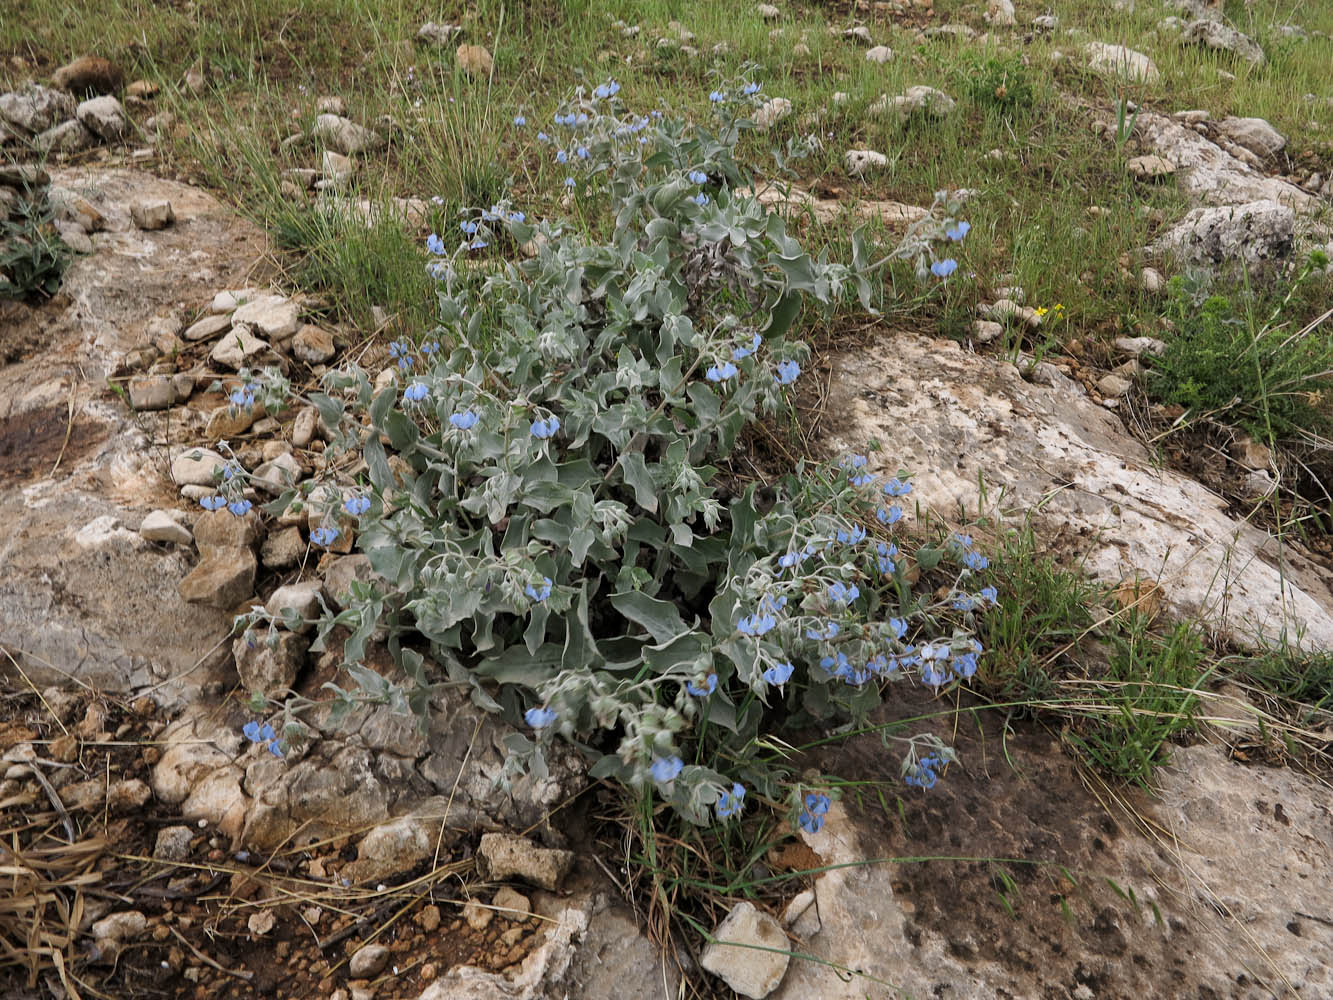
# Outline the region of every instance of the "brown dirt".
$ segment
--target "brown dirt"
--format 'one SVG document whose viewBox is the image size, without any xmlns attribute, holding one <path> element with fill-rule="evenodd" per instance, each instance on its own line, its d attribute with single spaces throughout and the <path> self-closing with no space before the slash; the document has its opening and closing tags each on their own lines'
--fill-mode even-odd
<svg viewBox="0 0 1333 1000">
<path fill-rule="evenodd" d="M 0 487 L 7 487 L 51 473 L 57 461 L 75 463 L 95 450 L 106 437 L 106 425 L 83 418 L 76 418 L 71 422 L 68 410 L 60 407 L 46 407 L 24 412 L 0 421 Z"/>
</svg>

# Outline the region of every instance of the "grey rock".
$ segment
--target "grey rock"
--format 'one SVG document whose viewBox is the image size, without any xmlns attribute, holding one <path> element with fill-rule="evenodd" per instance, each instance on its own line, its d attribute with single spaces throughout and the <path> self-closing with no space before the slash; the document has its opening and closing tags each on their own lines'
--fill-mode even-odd
<svg viewBox="0 0 1333 1000">
<path fill-rule="evenodd" d="M 73 97 L 65 92 L 30 83 L 20 90 L 0 95 L 0 118 L 28 133 L 37 133 L 45 131 L 62 122 L 75 117 L 77 104 Z"/>
<path fill-rule="evenodd" d="M 781 17 L 781 10 L 775 5 L 767 3 L 759 3 L 755 9 L 760 17 L 768 20 L 772 20 Z"/>
<path fill-rule="evenodd" d="M 88 254 L 92 253 L 94 248 L 90 238 L 82 227 L 74 223 L 57 219 L 54 224 L 61 238 L 71 250 L 77 253 Z"/>
<path fill-rule="evenodd" d="M 1047 33 L 1055 31 L 1059 25 L 1059 19 L 1054 15 L 1045 14 L 1034 17 L 1032 21 L 1032 26 L 1035 31 Z"/>
<path fill-rule="evenodd" d="M 1156 155 L 1146 155 L 1129 158 L 1126 165 L 1128 171 L 1132 176 L 1142 179 L 1154 179 L 1174 174 L 1176 167 L 1169 159 Z"/>
<path fill-rule="evenodd" d="M 1131 381 L 1113 373 L 1108 373 L 1100 378 L 1097 383 L 1097 387 L 1104 396 L 1111 398 L 1122 396 L 1133 386 Z"/>
<path fill-rule="evenodd" d="M 705 948 L 700 958 L 700 965 L 707 971 L 722 978 L 736 993 L 754 1000 L 761 1000 L 777 989 L 786 973 L 790 958 L 786 952 L 790 946 L 786 935 L 776 920 L 746 900 L 735 905 L 713 934 L 713 939 Z"/>
<path fill-rule="evenodd" d="M 280 342 L 296 333 L 300 325 L 300 305 L 294 301 L 279 295 L 261 295 L 239 306 L 232 315 L 233 326 L 249 325 L 257 334 Z"/>
<path fill-rule="evenodd" d="M 1181 41 L 1188 43 L 1197 43 L 1216 50 L 1228 52 L 1258 67 L 1267 62 L 1263 50 L 1257 43 L 1241 32 L 1217 20 L 1209 19 L 1199 19 L 1188 24 L 1181 33 Z"/>
<path fill-rule="evenodd" d="M 293 339 L 291 348 L 293 355 L 306 364 L 313 365 L 325 363 L 332 359 L 337 351 L 331 334 L 322 328 L 311 324 L 304 324 L 296 333 Z"/>
<path fill-rule="evenodd" d="M 1159 271 L 1151 267 L 1146 267 L 1141 270 L 1139 284 L 1143 291 L 1149 294 L 1159 294 L 1165 286 L 1165 280 Z"/>
<path fill-rule="evenodd" d="M 379 974 L 387 964 L 391 955 L 390 949 L 384 945 L 374 944 L 368 944 L 361 947 L 354 952 L 349 962 L 348 972 L 353 979 L 366 979 L 371 978 Z"/>
<path fill-rule="evenodd" d="M 321 172 L 325 181 L 338 185 L 350 179 L 355 170 L 355 162 L 348 157 L 330 150 L 325 150 L 322 155 Z M 319 187 L 320 181 L 314 186 Z"/>
<path fill-rule="evenodd" d="M 291 436 L 293 445 L 299 448 L 307 448 L 314 437 L 318 422 L 318 411 L 312 406 L 307 406 L 300 410 L 293 422 Z"/>
<path fill-rule="evenodd" d="M 348 157 L 363 152 L 376 150 L 385 146 L 385 140 L 377 133 L 337 114 L 319 114 L 312 129 L 312 136 L 327 147 Z"/>
<path fill-rule="evenodd" d="M 210 356 L 215 363 L 234 370 L 239 370 L 252 358 L 269 349 L 269 343 L 255 336 L 247 326 L 234 326 L 226 335 L 220 339 L 211 352 Z"/>
<path fill-rule="evenodd" d="M 1115 340 L 1115 347 L 1123 353 L 1134 357 L 1138 357 L 1145 353 L 1159 356 L 1165 352 L 1167 346 L 1164 341 L 1151 337 L 1143 336 L 1141 337 L 1120 337 Z"/>
<path fill-rule="evenodd" d="M 1096 72 L 1113 76 L 1120 76 L 1143 82 L 1157 82 L 1160 78 L 1160 72 L 1148 56 L 1125 46 L 1091 41 L 1084 46 L 1089 68 Z"/>
<path fill-rule="evenodd" d="M 887 46 L 879 45 L 866 50 L 865 57 L 868 62 L 879 64 L 884 64 L 890 62 L 894 57 L 894 53 L 892 49 Z"/>
<path fill-rule="evenodd" d="M 248 549 L 218 550 L 204 556 L 196 567 L 181 581 L 178 589 L 182 599 L 189 603 L 226 610 L 234 609 L 241 601 L 253 594 L 257 565 L 253 552 Z"/>
<path fill-rule="evenodd" d="M 198 516 L 193 526 L 193 536 L 196 544 L 202 554 L 223 553 L 236 549 L 252 549 L 262 535 L 259 518 L 252 516 L 235 517 L 227 509 L 215 511 L 205 511 Z"/>
<path fill-rule="evenodd" d="M 170 201 L 165 199 L 141 199 L 134 201 L 131 205 L 131 216 L 136 226 L 142 230 L 151 231 L 163 229 L 175 221 L 175 213 Z"/>
<path fill-rule="evenodd" d="M 1010 27 L 1018 25 L 1014 6 L 1011 0 L 988 0 L 987 7 L 984 17 L 987 22 L 995 27 Z"/>
<path fill-rule="evenodd" d="M 1273 201 L 1264 200 L 1236 206 L 1202 207 L 1190 210 L 1178 224 L 1160 236 L 1148 248 L 1150 253 L 1171 255 L 1183 263 L 1203 267 L 1217 273 L 1236 274 L 1247 264 L 1257 276 L 1272 276 L 1274 263 L 1289 258 L 1294 245 L 1295 214 L 1291 208 Z"/>
<path fill-rule="evenodd" d="M 844 155 L 844 160 L 848 174 L 854 177 L 859 177 L 871 172 L 877 171 L 887 167 L 889 161 L 887 155 L 871 150 L 850 150 Z"/>
<path fill-rule="evenodd" d="M 192 380 L 187 388 L 176 376 L 162 374 L 136 377 L 129 380 L 127 388 L 131 406 L 138 411 L 153 411 L 166 409 L 175 404 L 189 398 L 192 390 Z"/>
<path fill-rule="evenodd" d="M 477 852 L 477 863 L 488 879 L 499 880 L 516 877 L 549 891 L 556 891 L 573 867 L 575 856 L 571 851 L 540 847 L 528 838 L 506 833 L 487 833 L 482 835 Z"/>
<path fill-rule="evenodd" d="M 265 539 L 261 548 L 260 561 L 265 568 L 274 569 L 285 569 L 296 565 L 304 553 L 306 547 L 299 528 L 289 527 L 270 533 Z"/>
<path fill-rule="evenodd" d="M 107 95 L 85 100 L 77 106 L 76 113 L 78 120 L 97 136 L 106 142 L 119 142 L 128 135 L 130 128 L 129 120 L 122 105 L 115 97 Z"/>
<path fill-rule="evenodd" d="M 452 24 L 444 24 L 432 22 L 427 22 L 418 29 L 416 37 L 419 41 L 439 46 L 449 45 L 463 30 L 461 26 Z"/>
<path fill-rule="evenodd" d="M 148 925 L 148 919 L 139 911 L 132 910 L 114 913 L 93 923 L 91 927 L 92 936 L 100 959 L 105 962 L 113 962 L 126 945 L 130 944 L 146 932 Z"/>
<path fill-rule="evenodd" d="M 187 826 L 178 826 L 163 827 L 158 833 L 153 853 L 154 859 L 176 862 L 186 860 L 189 856 L 191 843 L 195 835 L 196 831 Z"/>
<path fill-rule="evenodd" d="M 376 582 L 383 586 L 384 580 L 372 569 L 369 557 L 362 554 L 354 554 L 340 557 L 332 562 L 324 572 L 324 578 L 327 592 L 333 604 L 341 610 L 345 606 L 351 591 L 351 585 L 355 582 L 367 583 Z"/>
<path fill-rule="evenodd" d="M 78 120 L 70 120 L 50 128 L 34 137 L 32 144 L 35 149 L 43 153 L 72 155 L 91 148 L 97 143 L 97 136 Z"/>
<path fill-rule="evenodd" d="M 139 528 L 140 536 L 149 541 L 187 546 L 192 544 L 194 535 L 167 510 L 156 510 L 146 515 Z"/>
<path fill-rule="evenodd" d="M 858 25 L 853 27 L 846 29 L 841 33 L 843 38 L 869 46 L 873 44 L 873 38 L 869 28 L 863 25 Z"/>
<path fill-rule="evenodd" d="M 886 95 L 880 98 L 867 109 L 868 114 L 880 116 L 894 112 L 902 121 L 917 114 L 931 118 L 944 118 L 956 108 L 954 100 L 948 95 L 936 89 L 927 86 L 917 85 L 907 89 L 903 94 L 891 97 Z"/>
<path fill-rule="evenodd" d="M 210 313 L 217 314 L 232 313 L 242 305 L 263 296 L 272 294 L 262 289 L 254 288 L 221 290 L 214 295 L 209 308 Z"/>
<path fill-rule="evenodd" d="M 262 464 L 254 470 L 252 482 L 254 486 L 276 497 L 299 483 L 302 473 L 300 462 L 291 453 L 285 453 L 272 460 Z"/>
<path fill-rule="evenodd" d="M 765 102 L 757 111 L 754 118 L 756 125 L 759 129 L 768 129 L 791 114 L 793 109 L 791 101 L 781 97 L 774 97 Z"/>
<path fill-rule="evenodd" d="M 292 631 L 307 633 L 312 630 L 320 613 L 324 586 L 321 580 L 311 580 L 282 586 L 275 590 L 265 605 L 265 609 L 281 622 L 286 623 L 292 615 L 297 626 Z"/>
<path fill-rule="evenodd" d="M 976 320 L 972 324 L 973 337 L 980 343 L 989 343 L 1001 337 L 1004 331 L 1004 327 L 1001 323 L 987 320 Z"/>
<path fill-rule="evenodd" d="M 198 448 L 191 448 L 180 453 L 171 461 L 171 478 L 178 486 L 187 484 L 205 486 L 212 486 L 219 480 L 227 461 L 218 453 L 208 449 Z"/>
<path fill-rule="evenodd" d="M 1264 119 L 1253 117 L 1242 118 L 1236 117 L 1228 117 L 1214 123 L 1213 126 L 1222 137 L 1248 150 L 1262 159 L 1272 159 L 1286 147 L 1286 138 Z"/>
</svg>

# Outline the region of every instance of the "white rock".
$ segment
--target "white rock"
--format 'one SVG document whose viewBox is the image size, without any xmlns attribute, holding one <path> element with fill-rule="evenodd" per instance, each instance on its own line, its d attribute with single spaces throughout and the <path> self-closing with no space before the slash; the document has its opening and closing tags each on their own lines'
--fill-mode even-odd
<svg viewBox="0 0 1333 1000">
<path fill-rule="evenodd" d="M 755 116 L 756 125 L 761 129 L 767 129 L 790 115 L 793 109 L 791 101 L 785 98 L 776 97 L 769 100 L 759 108 Z"/>
<path fill-rule="evenodd" d="M 897 114 L 900 119 L 905 119 L 919 112 L 927 117 L 940 118 L 947 116 L 957 105 L 949 95 L 928 86 L 917 85 L 909 88 L 901 95 L 891 97 L 883 96 L 871 105 L 867 110 L 870 115 L 882 115 L 892 112 Z"/>
<path fill-rule="evenodd" d="M 72 96 L 65 92 L 30 83 L 18 91 L 0 94 L 0 118 L 29 133 L 43 132 L 75 116 L 77 105 Z"/>
<path fill-rule="evenodd" d="M 325 180 L 339 184 L 349 179 L 355 171 L 355 162 L 346 156 L 330 150 L 324 150 L 322 158 L 322 174 Z"/>
<path fill-rule="evenodd" d="M 751 902 L 743 901 L 735 905 L 713 934 L 714 939 L 705 948 L 700 959 L 701 966 L 707 971 L 722 978 L 737 993 L 755 1000 L 761 1000 L 778 988 L 787 970 L 790 958 L 786 952 L 790 947 L 786 934 L 772 916 L 759 910 Z"/>
<path fill-rule="evenodd" d="M 223 290 L 215 294 L 210 305 L 210 312 L 217 314 L 229 313 L 233 312 L 240 306 L 261 296 L 271 294 L 263 289 L 253 288 Z"/>
<path fill-rule="evenodd" d="M 1084 46 L 1089 68 L 1103 74 L 1126 77 L 1133 80 L 1152 83 L 1160 80 L 1160 72 L 1148 56 L 1125 46 L 1091 41 Z"/>
<path fill-rule="evenodd" d="M 430 44 L 443 46 L 452 42 L 463 30 L 461 26 L 452 24 L 441 24 L 433 22 L 427 22 L 419 28 L 416 36 L 418 40 Z"/>
<path fill-rule="evenodd" d="M 987 9 L 984 16 L 986 21 L 994 27 L 1011 27 L 1017 25 L 1016 13 L 1012 0 L 988 0 Z"/>
<path fill-rule="evenodd" d="M 1001 323 L 987 320 L 975 320 L 971 326 L 973 337 L 980 343 L 989 343 L 1003 335 L 1004 327 Z"/>
<path fill-rule="evenodd" d="M 89 99 L 78 105 L 76 112 L 77 119 L 93 133 L 106 142 L 117 142 L 126 137 L 131 127 L 123 107 L 115 97 L 107 95 Z"/>
<path fill-rule="evenodd" d="M 279 587 L 271 596 L 265 606 L 266 610 L 281 622 L 285 611 L 290 610 L 299 617 L 309 620 L 295 631 L 307 632 L 314 628 L 314 621 L 321 612 L 321 598 L 324 592 L 323 582 L 319 580 L 311 580 Z"/>
<path fill-rule="evenodd" d="M 1129 173 L 1136 178 L 1148 180 L 1170 175 L 1175 172 L 1176 167 L 1169 159 L 1156 155 L 1145 155 L 1131 158 L 1127 161 L 1126 166 Z"/>
<path fill-rule="evenodd" d="M 238 371 L 251 358 L 269 349 L 269 344 L 251 333 L 249 327 L 242 325 L 232 328 L 214 347 L 210 356 L 215 363 Z"/>
<path fill-rule="evenodd" d="M 865 25 L 859 25 L 843 31 L 841 36 L 849 40 L 856 41 L 867 46 L 872 44 L 873 40 L 870 30 Z"/>
<path fill-rule="evenodd" d="M 337 114 L 319 114 L 312 129 L 313 137 L 328 147 L 339 153 L 350 156 L 366 151 L 371 151 L 381 148 L 385 145 L 385 140 L 379 134 Z"/>
<path fill-rule="evenodd" d="M 1261 159 L 1270 159 L 1282 151 L 1286 145 L 1286 138 L 1280 133 L 1265 119 L 1253 117 L 1228 117 L 1214 123 L 1213 126 L 1221 136 L 1251 152 Z"/>
<path fill-rule="evenodd" d="M 774 5 L 767 3 L 761 3 L 756 6 L 756 12 L 762 18 L 770 20 L 779 18 L 782 15 L 780 9 Z"/>
<path fill-rule="evenodd" d="M 192 448 L 181 452 L 171 462 L 171 477 L 178 486 L 190 485 L 211 486 L 219 479 L 227 462 L 219 453 L 203 448 Z"/>
<path fill-rule="evenodd" d="M 302 473 L 300 462 L 291 453 L 285 453 L 272 460 L 259 465 L 254 471 L 252 481 L 254 486 L 276 497 L 299 483 Z"/>
<path fill-rule="evenodd" d="M 336 354 L 336 348 L 330 333 L 315 325 L 307 324 L 300 327 L 293 339 L 291 347 L 292 352 L 299 360 L 311 365 L 321 364 L 330 360 Z"/>
<path fill-rule="evenodd" d="M 1249 62 L 1255 66 L 1262 66 L 1266 61 L 1263 49 L 1250 38 L 1241 32 L 1217 20 L 1202 18 L 1194 21 L 1185 27 L 1181 35 L 1181 41 L 1197 43 L 1216 50 L 1226 51 Z"/>
<path fill-rule="evenodd" d="M 887 46 L 881 45 L 877 45 L 867 50 L 865 54 L 866 60 L 873 63 L 882 64 L 889 62 L 894 58 L 893 50 Z"/>
<path fill-rule="evenodd" d="M 1165 352 L 1167 344 L 1159 339 L 1144 336 L 1140 337 L 1119 337 L 1114 342 L 1117 349 L 1123 353 L 1134 357 L 1138 357 L 1145 353 L 1159 356 Z"/>
<path fill-rule="evenodd" d="M 849 150 L 845 155 L 844 160 L 848 174 L 855 177 L 859 177 L 869 172 L 882 169 L 888 165 L 889 161 L 887 155 L 871 150 Z"/>
<path fill-rule="evenodd" d="M 1058 18 L 1054 15 L 1045 14 L 1034 17 L 1032 21 L 1032 26 L 1034 30 L 1041 32 L 1054 32 L 1058 27 L 1059 23 Z"/>
<path fill-rule="evenodd" d="M 348 969 L 350 976 L 355 979 L 367 979 L 378 975 L 384 968 L 388 962 L 391 955 L 390 949 L 386 946 L 378 944 L 367 944 L 359 948 L 351 957 Z"/>
<path fill-rule="evenodd" d="M 308 446 L 313 438 L 316 430 L 318 419 L 318 411 L 312 406 L 307 406 L 298 412 L 292 426 L 292 444 L 299 448 L 304 448 Z"/>
<path fill-rule="evenodd" d="M 193 379 L 188 376 L 160 374 L 134 377 L 129 380 L 127 388 L 130 404 L 135 410 L 146 411 L 156 411 L 166 409 L 189 398 L 193 388 Z"/>
<path fill-rule="evenodd" d="M 1139 281 L 1140 287 L 1149 294 L 1157 294 L 1164 288 L 1165 282 L 1160 272 L 1153 267 L 1146 267 L 1141 270 Z"/>
<path fill-rule="evenodd" d="M 44 131 L 33 138 L 32 145 L 38 152 L 73 154 L 92 148 L 97 143 L 97 136 L 80 121 L 73 120 L 64 122 Z"/>
<path fill-rule="evenodd" d="M 847 92 L 837 91 L 832 96 L 831 100 L 833 105 L 838 106 L 847 104 L 850 100 L 850 96 Z"/>
<path fill-rule="evenodd" d="M 1100 378 L 1097 382 L 1097 388 L 1105 397 L 1114 398 L 1124 395 L 1132 386 L 1132 381 L 1112 373 L 1108 373 Z"/>
<path fill-rule="evenodd" d="M 186 341 L 195 342 L 209 339 L 222 333 L 231 327 L 231 321 L 230 315 L 224 314 L 206 316 L 185 329 L 182 336 Z"/>
<path fill-rule="evenodd" d="M 192 533 L 174 517 L 171 512 L 164 510 L 156 510 L 146 515 L 139 528 L 140 536 L 149 541 L 168 543 L 178 545 L 190 545 L 193 541 Z"/>
<path fill-rule="evenodd" d="M 300 305 L 282 295 L 261 295 L 240 306 L 232 315 L 233 326 L 249 326 L 255 333 L 273 340 L 283 340 L 295 334 L 300 326 Z"/>
<path fill-rule="evenodd" d="M 1190 210 L 1176 226 L 1161 235 L 1146 249 L 1152 254 L 1171 254 L 1184 263 L 1204 267 L 1216 272 L 1238 273 L 1244 263 L 1256 271 L 1288 257 L 1294 247 L 1296 215 L 1291 208 L 1273 201 L 1264 200 L 1235 206 L 1203 207 Z"/>
</svg>

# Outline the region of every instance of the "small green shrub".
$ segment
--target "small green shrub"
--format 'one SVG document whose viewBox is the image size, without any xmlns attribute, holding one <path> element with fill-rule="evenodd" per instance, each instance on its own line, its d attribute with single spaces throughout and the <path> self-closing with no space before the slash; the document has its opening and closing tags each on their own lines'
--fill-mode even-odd
<svg viewBox="0 0 1333 1000">
<path fill-rule="evenodd" d="M 969 67 L 965 79 L 966 91 L 973 102 L 984 109 L 1012 118 L 1022 116 L 1036 107 L 1036 94 L 1030 79 L 1030 74 L 1019 56 L 991 57 Z"/>
<path fill-rule="evenodd" d="M 17 219 L 0 220 L 0 297 L 25 298 L 34 295 L 50 298 L 58 290 L 64 273 L 72 258 L 72 252 L 54 229 L 52 212 L 43 200 L 26 198 L 19 201 Z"/>
</svg>

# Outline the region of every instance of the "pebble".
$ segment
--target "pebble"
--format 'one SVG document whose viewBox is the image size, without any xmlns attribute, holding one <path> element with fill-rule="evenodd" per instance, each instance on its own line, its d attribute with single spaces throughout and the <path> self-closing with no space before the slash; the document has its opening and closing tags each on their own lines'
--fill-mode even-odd
<svg viewBox="0 0 1333 1000">
<path fill-rule="evenodd" d="M 893 50 L 887 46 L 881 45 L 877 45 L 867 50 L 865 54 L 866 60 L 873 63 L 882 64 L 889 62 L 894 58 Z"/>
<path fill-rule="evenodd" d="M 186 341 L 196 342 L 209 339 L 218 335 L 230 328 L 232 320 L 229 314 L 208 315 L 185 329 L 182 335 Z"/>
<path fill-rule="evenodd" d="M 262 295 L 272 294 L 262 289 L 252 288 L 219 291 L 215 294 L 210 304 L 209 311 L 215 314 L 229 313 L 233 312 L 242 305 Z"/>
<path fill-rule="evenodd" d="M 872 150 L 850 150 L 844 155 L 844 160 L 848 174 L 854 177 L 859 177 L 871 172 L 879 170 L 888 166 L 889 160 L 886 155 Z"/>
<path fill-rule="evenodd" d="M 490 76 L 493 70 L 493 60 L 491 54 L 483 45 L 465 44 L 459 46 L 456 52 L 456 59 L 460 68 L 472 78 Z"/>
<path fill-rule="evenodd" d="M 316 183 L 316 187 L 325 182 L 340 184 L 350 179 L 355 169 L 355 162 L 348 157 L 331 150 L 325 150 L 322 155 L 321 170 L 324 180 Z"/>
<path fill-rule="evenodd" d="M 172 224 L 176 219 L 173 207 L 170 201 L 165 199 L 138 199 L 131 204 L 131 216 L 134 223 L 139 229 L 149 231 L 160 230 Z"/>
<path fill-rule="evenodd" d="M 1114 398 L 1122 396 L 1131 388 L 1132 384 L 1130 380 L 1115 374 L 1108 373 L 1100 378 L 1096 384 L 1098 389 L 1105 397 Z"/>
<path fill-rule="evenodd" d="M 1140 287 L 1149 294 L 1155 294 L 1161 292 L 1165 284 L 1163 277 L 1160 272 L 1151 267 L 1146 267 L 1141 270 L 1139 281 Z"/>
<path fill-rule="evenodd" d="M 980 343 L 988 343 L 994 341 L 1003 334 L 1004 328 L 1001 323 L 985 320 L 977 320 L 972 323 L 972 335 Z"/>
<path fill-rule="evenodd" d="M 385 141 L 379 134 L 337 114 L 326 113 L 318 115 L 312 130 L 313 137 L 339 153 L 350 156 L 380 148 L 385 145 Z"/>
<path fill-rule="evenodd" d="M 477 931 L 485 930 L 491 922 L 494 916 L 493 910 L 475 900 L 470 900 L 463 905 L 462 915 L 469 927 Z"/>
<path fill-rule="evenodd" d="M 101 96 L 84 101 L 76 108 L 76 117 L 86 128 L 100 138 L 108 142 L 118 142 L 128 135 L 130 127 L 129 121 L 122 105 L 114 96 Z"/>
<path fill-rule="evenodd" d="M 209 414 L 204 435 L 210 440 L 225 440 L 245 433 L 253 424 L 256 416 L 254 408 L 237 407 L 226 405 L 215 409 Z"/>
<path fill-rule="evenodd" d="M 247 326 L 239 326 L 234 328 L 214 346 L 210 356 L 215 363 L 234 370 L 239 370 L 251 358 L 269 349 L 269 344 L 251 333 Z"/>
<path fill-rule="evenodd" d="M 271 595 L 265 606 L 266 611 L 280 622 L 284 622 L 289 613 L 302 621 L 293 631 L 305 633 L 314 628 L 315 621 L 320 615 L 324 586 L 321 580 L 316 579 L 281 586 Z"/>
<path fill-rule="evenodd" d="M 247 325 L 257 334 L 275 341 L 281 341 L 297 333 L 300 326 L 300 304 L 280 295 L 267 294 L 259 296 L 239 306 L 232 316 L 231 321 L 234 326 Z"/>
<path fill-rule="evenodd" d="M 285 569 L 298 564 L 306 548 L 299 528 L 292 526 L 273 532 L 266 537 L 261 548 L 260 561 L 267 569 Z"/>
<path fill-rule="evenodd" d="M 153 853 L 154 858 L 167 861 L 182 861 L 189 857 L 190 847 L 195 831 L 189 827 L 177 825 L 163 828 L 158 832 Z"/>
<path fill-rule="evenodd" d="M 336 350 L 332 335 L 321 327 L 306 323 L 297 331 L 292 343 L 292 352 L 299 360 L 311 365 L 325 363 L 334 357 Z"/>
<path fill-rule="evenodd" d="M 501 887 L 494 895 L 492 903 L 501 917 L 509 921 L 518 922 L 526 921 L 531 913 L 531 902 L 529 898 L 509 887 Z"/>
<path fill-rule="evenodd" d="M 350 976 L 357 979 L 370 978 L 380 973 L 386 965 L 391 955 L 390 949 L 384 945 L 376 944 L 367 944 L 358 949 L 351 957 L 348 968 Z"/>
<path fill-rule="evenodd" d="M 176 519 L 171 512 L 159 509 L 153 511 L 146 515 L 140 526 L 139 533 L 145 540 L 187 546 L 193 543 L 192 533 Z"/>
<path fill-rule="evenodd" d="M 299 448 L 306 448 L 310 443 L 316 431 L 318 420 L 318 411 L 312 406 L 306 406 L 299 411 L 293 423 L 291 436 L 293 445 Z"/>
<path fill-rule="evenodd" d="M 1136 358 L 1145 353 L 1160 355 L 1165 352 L 1167 344 L 1159 339 L 1144 336 L 1135 338 L 1125 337 L 1118 337 L 1114 343 L 1116 348 L 1123 353 Z"/>
<path fill-rule="evenodd" d="M 201 448 L 193 448 L 180 453 L 171 462 L 171 477 L 178 486 L 190 485 L 213 486 L 225 467 L 227 461 L 216 452 Z"/>
<path fill-rule="evenodd" d="M 781 10 L 773 4 L 765 3 L 759 3 L 755 9 L 757 14 L 762 18 L 770 20 L 781 17 Z"/>
<path fill-rule="evenodd" d="M 186 375 L 156 374 L 136 377 L 129 380 L 127 388 L 131 406 L 136 410 L 145 411 L 154 411 L 166 409 L 189 398 L 193 390 L 193 377 Z"/>
<path fill-rule="evenodd" d="M 768 129 L 791 114 L 793 109 L 791 101 L 785 98 L 776 97 L 769 100 L 758 109 L 755 116 L 756 126 L 760 129 Z"/>
<path fill-rule="evenodd" d="M 456 36 L 462 33 L 462 27 L 454 24 L 441 24 L 433 22 L 426 22 L 418 30 L 416 36 L 417 40 L 430 44 L 442 46 L 449 44 Z"/>
</svg>

